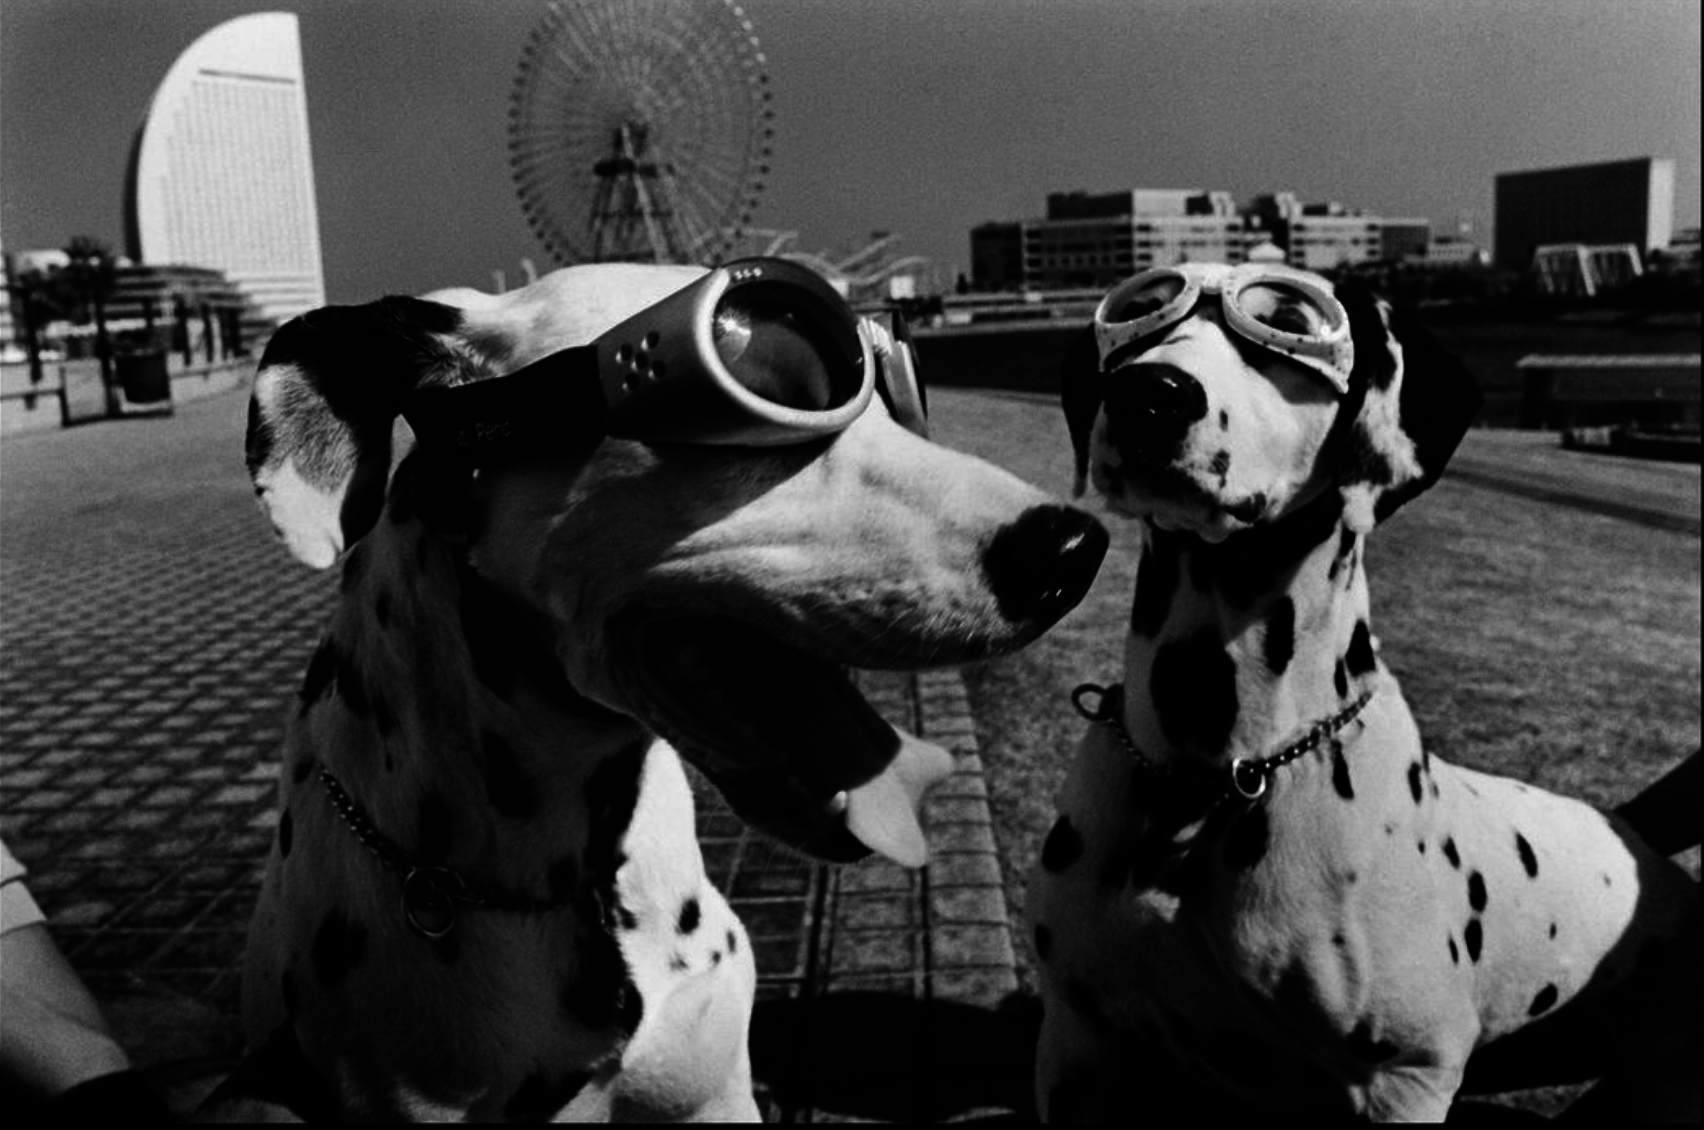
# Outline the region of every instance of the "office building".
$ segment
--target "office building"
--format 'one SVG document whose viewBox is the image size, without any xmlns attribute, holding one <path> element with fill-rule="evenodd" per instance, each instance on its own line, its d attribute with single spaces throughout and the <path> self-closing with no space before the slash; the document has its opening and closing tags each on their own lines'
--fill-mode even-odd
<svg viewBox="0 0 1704 1130">
<path fill-rule="evenodd" d="M 127 239 L 132 259 L 153 266 L 188 264 L 220 270 L 271 319 L 283 319 L 325 303 L 325 296 L 303 74 L 297 19 L 292 13 L 272 12 L 239 17 L 211 29 L 184 51 L 159 86 L 135 140 L 127 184 Z"/>
<path fill-rule="evenodd" d="M 1524 271 L 1531 267 L 1539 246 L 1561 244 L 1611 245 L 1633 244 L 1643 256 L 1670 243 L 1673 223 L 1674 161 L 1666 158 L 1644 157 L 1624 161 L 1498 174 L 1495 180 L 1495 221 L 1494 262 L 1499 269 Z"/>
<path fill-rule="evenodd" d="M 1147 267 L 1187 261 L 1243 261 L 1246 245 L 1243 220 L 1230 193 L 1189 189 L 1135 189 L 1104 193 L 1049 193 L 1045 218 L 979 224 L 971 233 L 972 286 L 981 291 L 1105 288 Z"/>
</svg>

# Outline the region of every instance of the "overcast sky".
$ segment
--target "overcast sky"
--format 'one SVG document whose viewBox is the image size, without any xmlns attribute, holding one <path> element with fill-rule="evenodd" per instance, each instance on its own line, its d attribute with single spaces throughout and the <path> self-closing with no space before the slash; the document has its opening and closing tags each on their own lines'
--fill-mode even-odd
<svg viewBox="0 0 1704 1130">
<path fill-rule="evenodd" d="M 968 263 L 968 228 L 981 221 L 1039 215 L 1048 190 L 1177 187 L 1230 190 L 1238 198 L 1284 189 L 1386 214 L 1429 217 L 1444 232 L 1465 216 L 1488 246 L 1496 172 L 1649 155 L 1677 159 L 1676 226 L 1700 223 L 1700 4 L 1693 0 L 746 0 L 772 74 L 777 116 L 774 169 L 755 222 L 798 232 L 803 249 L 846 243 L 878 228 L 903 233 L 905 249 L 962 270 Z M 505 117 L 523 39 L 543 10 L 543 0 L 5 0 L 0 5 L 0 244 L 13 249 L 60 246 L 73 234 L 94 234 L 122 247 L 122 185 L 130 139 L 170 62 L 201 32 L 234 15 L 283 7 L 300 14 L 327 286 L 337 302 L 458 283 L 490 287 L 493 267 L 516 279 L 521 256 L 545 259 L 525 223 L 509 177 Z"/>
</svg>

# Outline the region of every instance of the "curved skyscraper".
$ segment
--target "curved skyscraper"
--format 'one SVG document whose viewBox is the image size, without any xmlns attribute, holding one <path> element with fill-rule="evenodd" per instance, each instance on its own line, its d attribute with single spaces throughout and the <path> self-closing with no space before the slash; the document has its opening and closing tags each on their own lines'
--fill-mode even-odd
<svg viewBox="0 0 1704 1130">
<path fill-rule="evenodd" d="M 325 303 L 325 296 L 298 24 L 294 14 L 273 11 L 231 19 L 200 36 L 175 62 L 154 96 L 132 152 L 127 188 L 127 234 L 131 258 L 150 265 L 183 264 L 221 269 L 269 316 L 280 320 Z"/>
</svg>

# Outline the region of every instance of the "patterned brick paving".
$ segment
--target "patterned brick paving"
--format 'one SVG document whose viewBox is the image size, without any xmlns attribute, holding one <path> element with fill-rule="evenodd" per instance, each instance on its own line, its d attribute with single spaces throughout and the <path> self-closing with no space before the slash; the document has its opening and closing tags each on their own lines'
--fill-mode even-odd
<svg viewBox="0 0 1704 1130">
<path fill-rule="evenodd" d="M 7 439 L 0 460 L 0 835 L 31 868 L 30 882 L 71 962 L 119 1016 L 119 1028 L 145 1059 L 231 1049 L 243 939 L 275 821 L 276 751 L 284 716 L 335 594 L 335 578 L 296 568 L 263 528 L 236 455 L 243 398 L 226 396 L 183 408 L 176 417 Z M 915 675 L 866 676 L 866 692 L 886 716 L 955 750 L 960 769 L 930 800 L 926 817 L 934 858 L 920 873 L 879 862 L 839 870 L 814 866 L 748 834 L 716 796 L 700 787 L 700 832 L 709 869 L 751 930 L 760 973 L 760 999 L 752 1037 L 765 1113 L 784 1121 L 933 1118 L 1021 1110 L 1029 1086 L 1019 1017 L 997 1006 L 1017 987 L 982 774 L 963 688 L 956 671 Z"/>
</svg>

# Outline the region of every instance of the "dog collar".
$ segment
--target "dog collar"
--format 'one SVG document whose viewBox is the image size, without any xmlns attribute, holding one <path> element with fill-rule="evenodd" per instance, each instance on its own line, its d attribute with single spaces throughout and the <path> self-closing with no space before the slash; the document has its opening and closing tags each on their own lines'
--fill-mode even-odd
<svg viewBox="0 0 1704 1130">
<path fill-rule="evenodd" d="M 1270 779 L 1279 768 L 1311 751 L 1356 719 L 1374 696 L 1376 690 L 1369 688 L 1342 710 L 1316 723 L 1301 737 L 1266 757 L 1250 758 L 1233 758 L 1226 768 L 1222 787 L 1217 789 L 1209 807 L 1214 807 L 1234 794 L 1248 801 L 1259 800 L 1266 792 Z M 1160 777 L 1166 770 L 1140 750 L 1131 738 L 1123 718 L 1123 688 L 1119 683 L 1105 686 L 1085 682 L 1071 692 L 1072 706 L 1087 720 L 1113 729 L 1125 751 L 1142 773 Z M 1100 700 L 1093 710 L 1084 705 L 1083 696 L 1095 694 Z"/>
<path fill-rule="evenodd" d="M 425 864 L 380 831 L 322 762 L 316 768 L 332 805 L 359 842 L 387 868 L 403 876 L 400 906 L 405 922 L 413 932 L 431 941 L 446 937 L 454 927 L 458 903 L 494 910 L 538 914 L 550 913 L 566 908 L 572 901 L 572 896 L 549 900 L 538 900 L 467 879 L 452 868 Z"/>
</svg>

